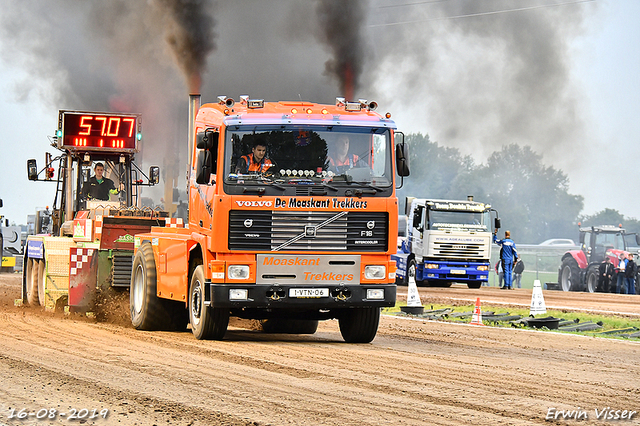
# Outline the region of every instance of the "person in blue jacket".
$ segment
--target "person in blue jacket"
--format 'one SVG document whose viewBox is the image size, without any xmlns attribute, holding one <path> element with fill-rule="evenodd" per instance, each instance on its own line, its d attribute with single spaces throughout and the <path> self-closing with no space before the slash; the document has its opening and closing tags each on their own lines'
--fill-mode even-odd
<svg viewBox="0 0 640 426">
<path fill-rule="evenodd" d="M 502 268 L 504 272 L 504 284 L 503 289 L 512 289 L 512 282 L 514 261 L 517 261 L 518 256 L 517 255 L 516 246 L 514 241 L 510 239 L 510 231 L 505 231 L 505 238 L 501 240 L 497 240 L 497 229 L 495 229 L 493 237 L 493 242 L 501 246 L 501 256 Z"/>
</svg>

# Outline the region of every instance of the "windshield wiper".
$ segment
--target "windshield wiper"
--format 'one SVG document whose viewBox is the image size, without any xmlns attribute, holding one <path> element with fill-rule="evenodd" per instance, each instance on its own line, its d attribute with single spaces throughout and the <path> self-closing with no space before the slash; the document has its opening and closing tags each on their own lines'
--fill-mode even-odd
<svg viewBox="0 0 640 426">
<path fill-rule="evenodd" d="M 259 187 L 255 188 L 245 186 L 243 189 L 243 192 L 257 192 L 260 194 L 264 194 L 266 186 L 273 187 L 282 191 L 286 191 L 286 188 L 276 183 L 269 181 L 270 182 L 262 181 L 255 181 L 250 183 L 260 185 Z"/>
</svg>

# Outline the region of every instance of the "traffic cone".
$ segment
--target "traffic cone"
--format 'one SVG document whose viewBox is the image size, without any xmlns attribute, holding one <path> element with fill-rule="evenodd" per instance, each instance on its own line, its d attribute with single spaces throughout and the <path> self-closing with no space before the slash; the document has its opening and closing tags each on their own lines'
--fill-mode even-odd
<svg viewBox="0 0 640 426">
<path fill-rule="evenodd" d="M 415 276 L 409 275 L 408 280 L 407 306 L 400 306 L 401 311 L 407 313 L 416 315 L 424 313 L 424 308 L 421 302 L 417 286 L 415 279 Z"/>
<path fill-rule="evenodd" d="M 533 289 L 532 294 L 531 304 L 530 311 L 530 316 L 534 316 L 537 314 L 544 314 L 547 312 L 544 300 L 543 295 L 541 284 L 539 280 L 535 280 Z"/>
<path fill-rule="evenodd" d="M 474 312 L 472 317 L 472 321 L 469 323 L 472 325 L 479 325 L 484 326 L 482 319 L 480 298 L 478 296 L 475 306 Z"/>
</svg>

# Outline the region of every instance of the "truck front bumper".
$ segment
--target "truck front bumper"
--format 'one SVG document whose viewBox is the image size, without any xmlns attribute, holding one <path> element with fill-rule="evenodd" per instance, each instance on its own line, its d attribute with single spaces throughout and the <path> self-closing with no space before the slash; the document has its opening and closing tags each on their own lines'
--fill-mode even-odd
<svg viewBox="0 0 640 426">
<path fill-rule="evenodd" d="M 396 300 L 396 284 L 321 285 L 313 286 L 266 284 L 228 284 L 208 283 L 205 287 L 205 305 L 217 308 L 291 309 L 330 309 L 356 307 L 394 307 Z"/>
</svg>

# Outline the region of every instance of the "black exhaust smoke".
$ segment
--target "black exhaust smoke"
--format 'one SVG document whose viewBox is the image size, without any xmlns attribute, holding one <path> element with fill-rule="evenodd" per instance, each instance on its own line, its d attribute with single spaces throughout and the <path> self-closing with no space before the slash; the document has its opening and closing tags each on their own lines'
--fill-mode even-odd
<svg viewBox="0 0 640 426">
<path fill-rule="evenodd" d="M 341 93 L 348 100 L 353 100 L 355 93 L 360 89 L 360 79 L 363 69 L 363 65 L 366 55 L 365 43 L 361 33 L 366 13 L 365 1 L 361 0 L 346 1 L 320 0 L 317 7 L 317 13 L 322 33 L 320 40 L 330 48 L 333 58 L 325 62 L 325 74 L 338 79 Z"/>
</svg>

